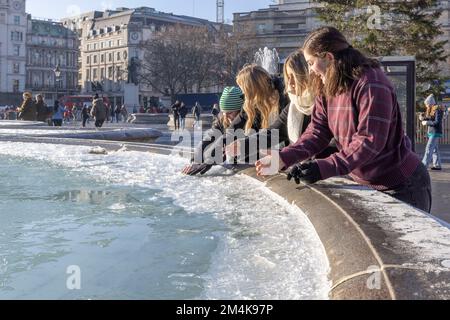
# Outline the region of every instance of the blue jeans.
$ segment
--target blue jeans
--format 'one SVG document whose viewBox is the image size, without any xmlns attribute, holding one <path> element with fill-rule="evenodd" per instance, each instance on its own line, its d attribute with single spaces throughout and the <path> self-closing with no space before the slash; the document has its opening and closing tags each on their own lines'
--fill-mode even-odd
<svg viewBox="0 0 450 320">
<path fill-rule="evenodd" d="M 427 168 L 431 161 L 432 160 L 433 162 L 433 167 L 438 168 L 442 167 L 441 166 L 441 162 L 439 150 L 439 137 L 430 137 L 427 144 L 424 157 L 422 161 L 422 162 Z"/>
<path fill-rule="evenodd" d="M 180 120 L 180 125 L 182 130 L 186 129 L 185 128 L 186 120 L 186 118 L 181 117 Z"/>
<path fill-rule="evenodd" d="M 389 195 L 414 207 L 429 213 L 431 212 L 432 204 L 432 194 L 431 179 L 426 167 L 420 163 L 418 167 L 415 171 L 413 175 L 403 183 L 388 190 L 382 192 Z"/>
</svg>

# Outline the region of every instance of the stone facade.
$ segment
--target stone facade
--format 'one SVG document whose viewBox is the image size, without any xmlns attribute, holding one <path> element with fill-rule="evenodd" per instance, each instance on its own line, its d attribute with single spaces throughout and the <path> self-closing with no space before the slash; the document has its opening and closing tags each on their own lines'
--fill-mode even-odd
<svg viewBox="0 0 450 320">
<path fill-rule="evenodd" d="M 144 54 L 139 45 L 144 41 L 150 40 L 156 31 L 164 30 L 166 26 L 176 24 L 195 26 L 206 26 L 214 28 L 214 23 L 201 19 L 164 13 L 148 7 L 142 7 L 134 9 L 120 8 L 103 12 L 97 11 L 61 20 L 64 25 L 78 33 L 80 41 L 80 54 L 79 65 L 80 69 L 79 84 L 84 94 L 93 94 L 95 88 L 92 83 L 102 85 L 103 93 L 114 105 L 125 103 L 126 97 L 131 92 L 137 91 L 139 96 L 137 100 L 139 105 L 148 105 L 152 99 L 157 99 L 161 94 L 150 87 L 137 83 L 135 65 L 136 59 L 144 59 Z"/>
<path fill-rule="evenodd" d="M 78 38 L 76 33 L 63 26 L 61 23 L 43 20 L 30 19 L 28 24 L 27 43 L 27 51 L 26 90 L 32 91 L 35 94 L 39 93 L 43 94 L 47 103 L 51 105 L 57 96 L 72 95 L 78 94 Z M 61 74 L 60 78 L 56 80 L 55 71 L 57 65 L 60 65 Z"/>
<path fill-rule="evenodd" d="M 1 96 L 0 105 L 7 105 L 20 103 L 22 93 L 25 88 L 26 70 L 26 45 L 27 23 L 27 15 L 25 11 L 25 0 L 0 0 L 0 98 Z"/>
<path fill-rule="evenodd" d="M 320 22 L 318 19 L 314 9 L 317 5 L 314 1 L 288 0 L 279 0 L 279 4 L 269 6 L 269 8 L 251 12 L 239 13 L 234 13 L 234 24 L 236 29 L 242 27 L 251 33 L 255 34 L 257 42 L 264 46 L 277 49 L 281 59 L 285 58 L 292 52 L 301 46 L 305 38 L 311 31 L 320 26 Z"/>
</svg>

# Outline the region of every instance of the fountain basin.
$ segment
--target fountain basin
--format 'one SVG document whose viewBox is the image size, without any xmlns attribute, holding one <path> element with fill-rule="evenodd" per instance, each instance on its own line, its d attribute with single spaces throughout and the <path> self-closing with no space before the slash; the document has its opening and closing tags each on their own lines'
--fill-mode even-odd
<svg viewBox="0 0 450 320">
<path fill-rule="evenodd" d="M 298 208 L 307 216 L 319 238 L 328 258 L 330 270 L 328 277 L 332 283 L 327 294 L 332 299 L 450 299 L 450 229 L 448 224 L 385 195 L 357 185 L 345 179 L 331 179 L 310 187 L 296 187 L 281 175 L 270 179 L 261 179 L 256 176 L 254 169 L 250 168 L 240 172 L 242 180 L 250 178 L 259 182 L 262 188 L 267 189 L 281 201 Z M 127 149 L 176 156 L 177 152 L 169 147 L 132 143 L 126 143 Z M 99 145 L 111 151 L 118 150 L 124 146 L 110 142 L 88 141 L 92 145 Z M 88 142 L 79 140 L 55 141 L 45 140 L 51 142 L 82 145 Z"/>
</svg>

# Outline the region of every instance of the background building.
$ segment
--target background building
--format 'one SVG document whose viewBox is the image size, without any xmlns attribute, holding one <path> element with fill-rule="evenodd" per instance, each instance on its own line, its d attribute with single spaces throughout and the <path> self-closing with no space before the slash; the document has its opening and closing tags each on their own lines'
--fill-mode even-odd
<svg viewBox="0 0 450 320">
<path fill-rule="evenodd" d="M 202 19 L 160 12 L 148 7 L 142 7 L 134 9 L 120 8 L 103 12 L 96 11 L 61 20 L 63 25 L 77 32 L 79 36 L 80 53 L 79 66 L 80 70 L 79 83 L 83 94 L 92 94 L 99 89 L 114 105 L 126 103 L 128 107 L 141 106 L 146 106 L 153 100 L 159 100 L 160 93 L 154 91 L 151 87 L 138 83 L 136 75 L 136 62 L 140 59 L 144 59 L 144 55 L 140 45 L 143 41 L 151 40 L 153 34 L 158 31 L 164 31 L 167 26 L 176 24 L 194 26 L 206 26 L 211 29 L 215 29 L 215 23 Z"/>
<path fill-rule="evenodd" d="M 32 91 L 35 94 L 39 93 L 43 94 L 47 103 L 52 105 L 57 96 L 70 95 L 78 94 L 79 90 L 78 83 L 78 37 L 76 33 L 64 27 L 61 23 L 43 20 L 30 19 L 28 24 L 27 43 L 26 90 Z M 61 73 L 59 78 L 56 79 L 55 70 L 58 65 Z"/>
<path fill-rule="evenodd" d="M 0 103 L 6 105 L 18 105 L 22 100 L 21 96 L 25 88 L 26 70 L 26 45 L 27 23 L 27 15 L 25 11 L 25 0 L 0 0 Z"/>
<path fill-rule="evenodd" d="M 315 9 L 319 6 L 320 1 L 290 0 L 278 0 L 278 4 L 272 5 L 267 8 L 256 11 L 241 13 L 234 13 L 234 24 L 236 29 L 240 27 L 249 29 L 253 35 L 261 46 L 265 46 L 277 49 L 281 59 L 286 58 L 288 54 L 298 48 L 303 42 L 306 36 L 313 30 L 321 26 L 324 23 L 318 19 Z M 449 42 L 446 47 L 448 54 L 450 51 L 450 0 L 440 0 L 438 8 L 443 11 L 438 23 L 442 24 L 444 33 L 438 40 L 449 40 Z M 450 78 L 450 57 L 447 62 L 442 64 L 441 68 L 442 72 L 442 76 Z"/>
<path fill-rule="evenodd" d="M 281 59 L 285 58 L 300 46 L 307 35 L 313 30 L 322 24 L 318 19 L 314 9 L 318 4 L 313 1 L 297 0 L 279 0 L 278 4 L 269 6 L 269 8 L 263 9 L 256 11 L 241 13 L 234 13 L 234 25 L 235 29 L 242 28 L 253 34 L 257 41 L 261 46 L 265 46 L 277 49 Z"/>
</svg>

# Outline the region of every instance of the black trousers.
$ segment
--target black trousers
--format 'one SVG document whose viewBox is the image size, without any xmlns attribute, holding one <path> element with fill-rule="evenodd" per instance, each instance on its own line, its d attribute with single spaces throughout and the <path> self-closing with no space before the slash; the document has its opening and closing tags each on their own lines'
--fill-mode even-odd
<svg viewBox="0 0 450 320">
<path fill-rule="evenodd" d="M 105 121 L 106 120 L 96 120 L 95 123 L 95 127 L 100 128 L 102 127 Z"/>
<path fill-rule="evenodd" d="M 175 116 L 174 119 L 175 130 L 180 129 L 180 118 L 179 116 Z"/>
</svg>

